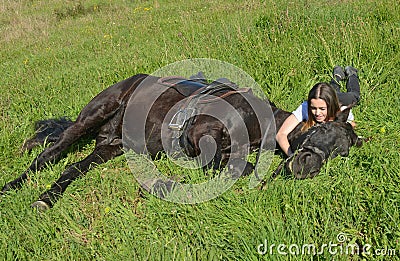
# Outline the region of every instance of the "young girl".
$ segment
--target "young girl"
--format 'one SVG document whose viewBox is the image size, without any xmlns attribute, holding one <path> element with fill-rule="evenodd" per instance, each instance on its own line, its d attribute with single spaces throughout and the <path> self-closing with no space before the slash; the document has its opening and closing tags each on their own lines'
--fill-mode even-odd
<svg viewBox="0 0 400 261">
<path fill-rule="evenodd" d="M 310 90 L 307 101 L 303 102 L 285 121 L 279 130 L 276 136 L 276 139 L 282 150 L 289 156 L 293 155 L 287 136 L 300 122 L 304 121 L 306 123 L 301 130 L 305 131 L 312 126 L 324 123 L 328 121 L 333 121 L 337 112 L 345 109 L 348 105 L 358 103 L 360 96 L 360 88 L 356 69 L 349 66 L 345 67 L 345 73 L 340 66 L 335 66 L 333 72 L 333 78 L 330 84 L 322 82 L 323 83 L 318 83 Z M 346 81 L 347 93 L 340 93 L 340 86 L 339 82 L 346 79 L 347 75 L 347 83 Z M 354 115 L 350 112 L 348 120 L 354 128 Z"/>
</svg>

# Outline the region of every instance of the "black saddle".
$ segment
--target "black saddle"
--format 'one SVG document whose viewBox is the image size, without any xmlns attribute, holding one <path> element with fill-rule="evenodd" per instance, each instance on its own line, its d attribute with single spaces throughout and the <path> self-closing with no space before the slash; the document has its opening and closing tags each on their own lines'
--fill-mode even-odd
<svg viewBox="0 0 400 261">
<path fill-rule="evenodd" d="M 203 88 L 205 88 L 209 85 L 207 83 L 196 79 L 188 79 L 182 78 L 178 76 L 175 76 L 171 77 L 167 77 L 161 78 L 159 79 L 159 83 L 170 87 L 174 89 L 181 94 L 186 97 L 190 96 L 194 93 L 198 91 Z"/>
<path fill-rule="evenodd" d="M 219 89 L 232 89 L 234 90 L 240 87 L 226 78 L 220 78 L 210 83 L 207 80 L 202 72 L 199 72 L 195 75 L 193 75 L 188 79 L 179 76 L 175 76 L 160 78 L 158 82 L 161 84 L 168 86 L 174 89 L 186 97 L 188 97 L 195 93 L 208 92 L 210 89 L 215 91 Z"/>
</svg>

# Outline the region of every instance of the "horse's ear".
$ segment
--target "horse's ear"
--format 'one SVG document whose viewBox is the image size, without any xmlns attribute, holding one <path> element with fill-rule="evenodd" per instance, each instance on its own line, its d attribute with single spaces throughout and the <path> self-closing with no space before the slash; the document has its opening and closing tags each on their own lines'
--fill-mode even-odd
<svg viewBox="0 0 400 261">
<path fill-rule="evenodd" d="M 348 118 L 351 108 L 346 108 L 345 110 L 341 111 L 339 111 L 336 115 L 335 121 L 340 122 L 346 122 Z"/>
<path fill-rule="evenodd" d="M 350 104 L 347 108 L 342 111 L 337 112 L 336 115 L 335 121 L 341 122 L 345 122 L 347 121 L 351 108 L 356 104 Z"/>
</svg>

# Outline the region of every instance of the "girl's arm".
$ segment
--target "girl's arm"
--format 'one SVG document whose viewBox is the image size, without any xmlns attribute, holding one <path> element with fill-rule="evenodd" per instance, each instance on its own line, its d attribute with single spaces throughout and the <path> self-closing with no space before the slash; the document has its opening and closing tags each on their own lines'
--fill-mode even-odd
<svg viewBox="0 0 400 261">
<path fill-rule="evenodd" d="M 287 137 L 290 132 L 300 123 L 293 113 L 291 114 L 284 122 L 280 129 L 278 131 L 276 137 L 276 139 L 279 145 L 284 152 L 289 156 L 293 153 L 290 149 L 290 145 Z"/>
</svg>

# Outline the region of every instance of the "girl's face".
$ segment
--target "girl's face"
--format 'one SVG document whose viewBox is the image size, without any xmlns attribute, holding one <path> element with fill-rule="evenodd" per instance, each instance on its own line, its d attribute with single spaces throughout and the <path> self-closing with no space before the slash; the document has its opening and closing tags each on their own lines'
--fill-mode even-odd
<svg viewBox="0 0 400 261">
<path fill-rule="evenodd" d="M 310 108 L 313 115 L 314 119 L 317 123 L 322 123 L 327 121 L 328 111 L 327 105 L 325 101 L 322 99 L 316 98 L 318 99 L 311 99 L 310 102 L 311 100 Z"/>
</svg>

